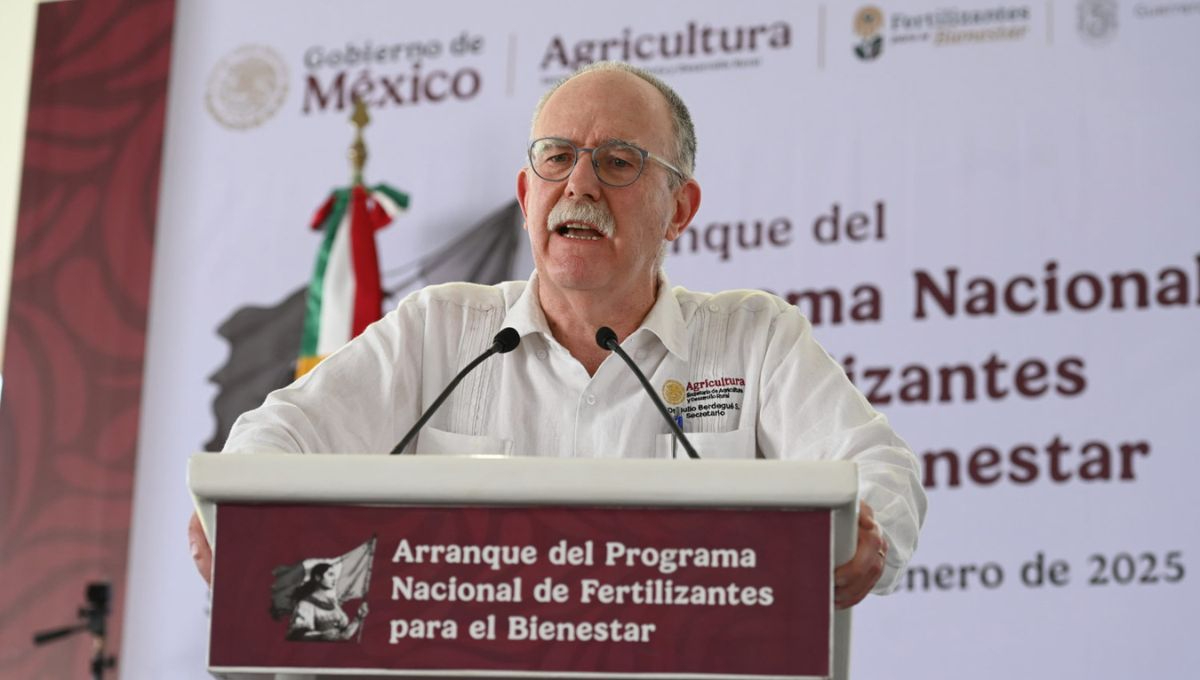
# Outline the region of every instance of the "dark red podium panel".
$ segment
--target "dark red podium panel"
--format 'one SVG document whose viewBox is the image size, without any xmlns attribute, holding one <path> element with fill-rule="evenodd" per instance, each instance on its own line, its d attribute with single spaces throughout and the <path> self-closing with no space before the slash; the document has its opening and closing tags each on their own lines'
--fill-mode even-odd
<svg viewBox="0 0 1200 680">
<path fill-rule="evenodd" d="M 830 510 L 567 507 L 392 507 L 224 504 L 218 508 L 210 665 L 218 669 L 327 669 L 441 671 L 560 674 L 564 673 L 657 674 L 819 677 L 829 675 L 832 607 Z M 369 610 L 359 627 L 347 627 L 365 601 Z M 322 641 L 299 637 L 347 638 Z"/>
</svg>

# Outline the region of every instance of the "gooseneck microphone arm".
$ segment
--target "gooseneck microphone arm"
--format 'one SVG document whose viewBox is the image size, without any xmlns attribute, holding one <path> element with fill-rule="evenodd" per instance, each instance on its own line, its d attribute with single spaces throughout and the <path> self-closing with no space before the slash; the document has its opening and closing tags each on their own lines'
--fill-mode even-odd
<svg viewBox="0 0 1200 680">
<path fill-rule="evenodd" d="M 391 452 L 392 455 L 401 454 L 405 448 L 446 399 L 463 378 L 489 357 L 497 353 L 507 353 L 516 348 L 520 342 L 520 335 L 516 330 L 510 327 L 506 327 L 496 334 L 492 346 L 462 369 L 434 401 Z"/>
<path fill-rule="evenodd" d="M 620 346 L 615 332 L 610 328 L 606 326 L 598 330 L 596 336 L 596 342 L 602 348 L 610 350 L 616 354 L 627 364 L 651 399 L 679 442 L 684 448 L 690 458 L 695 459 L 701 459 L 675 420 L 671 415 L 643 373 Z"/>
</svg>

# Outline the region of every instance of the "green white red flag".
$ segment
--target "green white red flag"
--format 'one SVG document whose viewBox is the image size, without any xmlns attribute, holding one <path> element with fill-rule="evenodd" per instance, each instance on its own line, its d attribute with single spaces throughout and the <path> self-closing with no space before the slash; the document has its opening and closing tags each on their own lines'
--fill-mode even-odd
<svg viewBox="0 0 1200 680">
<path fill-rule="evenodd" d="M 308 291 L 300 355 L 295 376 L 300 376 L 381 317 L 383 294 L 374 233 L 392 221 L 393 217 L 408 207 L 409 196 L 381 183 L 371 187 L 358 184 L 347 189 L 336 189 L 314 215 L 311 227 L 324 233 Z"/>
</svg>

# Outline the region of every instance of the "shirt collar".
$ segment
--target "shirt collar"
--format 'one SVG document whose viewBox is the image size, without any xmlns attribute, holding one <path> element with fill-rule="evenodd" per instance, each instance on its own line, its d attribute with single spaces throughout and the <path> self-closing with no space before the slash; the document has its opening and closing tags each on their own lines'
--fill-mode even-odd
<svg viewBox="0 0 1200 680">
<path fill-rule="evenodd" d="M 658 294 L 654 305 L 633 335 L 646 331 L 655 334 L 669 351 L 683 360 L 688 359 L 688 345 L 686 341 L 686 326 L 680 306 L 670 287 L 669 281 L 665 273 L 660 271 L 658 281 Z M 537 294 L 537 272 L 535 271 L 530 277 L 524 290 L 509 309 L 502 325 L 514 328 L 522 338 L 531 333 L 542 333 L 547 338 L 553 337 Z"/>
<path fill-rule="evenodd" d="M 502 326 L 514 328 L 522 338 L 531 333 L 542 333 L 548 338 L 552 337 L 551 333 L 537 294 L 537 274 L 536 269 L 531 275 L 523 291 L 508 310 Z"/>
<path fill-rule="evenodd" d="M 666 273 L 660 270 L 658 277 L 658 293 L 656 301 L 635 334 L 645 330 L 657 336 L 669 352 L 686 361 L 688 357 L 688 347 L 685 321 L 678 301 L 672 291 Z"/>
</svg>

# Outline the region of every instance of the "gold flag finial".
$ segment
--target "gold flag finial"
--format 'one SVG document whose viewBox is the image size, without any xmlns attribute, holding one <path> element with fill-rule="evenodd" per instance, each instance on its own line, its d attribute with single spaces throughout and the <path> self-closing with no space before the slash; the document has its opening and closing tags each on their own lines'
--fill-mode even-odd
<svg viewBox="0 0 1200 680">
<path fill-rule="evenodd" d="M 369 124 L 370 120 L 366 104 L 360 97 L 354 96 L 353 102 L 354 111 L 349 121 L 355 126 L 355 139 L 349 150 L 349 157 L 353 172 L 353 185 L 362 184 L 363 170 L 368 156 L 366 147 L 363 138 L 363 128 Z"/>
</svg>

